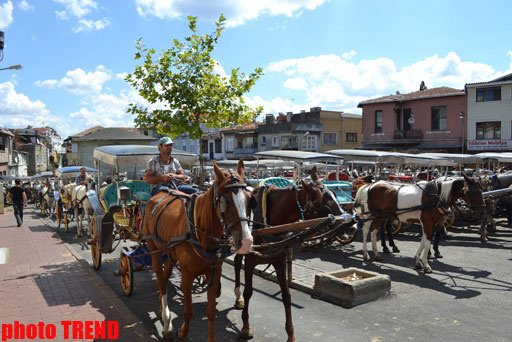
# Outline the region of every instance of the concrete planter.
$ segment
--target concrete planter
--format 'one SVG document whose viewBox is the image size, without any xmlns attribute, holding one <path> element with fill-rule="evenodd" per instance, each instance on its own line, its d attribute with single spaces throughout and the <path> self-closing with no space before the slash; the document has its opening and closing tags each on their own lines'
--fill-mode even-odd
<svg viewBox="0 0 512 342">
<path fill-rule="evenodd" d="M 315 293 L 320 297 L 330 302 L 347 308 L 371 301 L 383 295 L 389 291 L 391 287 L 391 281 L 389 275 L 385 275 L 352 267 L 338 271 L 316 274 L 314 288 Z"/>
</svg>

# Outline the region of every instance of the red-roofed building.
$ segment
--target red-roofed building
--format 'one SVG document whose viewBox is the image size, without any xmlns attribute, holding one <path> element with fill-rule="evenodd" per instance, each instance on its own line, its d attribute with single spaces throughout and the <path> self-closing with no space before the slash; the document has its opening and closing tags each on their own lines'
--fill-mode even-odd
<svg viewBox="0 0 512 342">
<path fill-rule="evenodd" d="M 360 102 L 357 106 L 363 110 L 363 130 L 362 149 L 384 150 L 419 151 L 426 152 L 430 151 L 460 153 L 463 142 L 463 126 L 462 118 L 466 115 L 467 99 L 464 91 L 447 87 L 442 87 L 427 89 L 422 81 L 419 91 L 403 94 L 398 93 Z"/>
</svg>

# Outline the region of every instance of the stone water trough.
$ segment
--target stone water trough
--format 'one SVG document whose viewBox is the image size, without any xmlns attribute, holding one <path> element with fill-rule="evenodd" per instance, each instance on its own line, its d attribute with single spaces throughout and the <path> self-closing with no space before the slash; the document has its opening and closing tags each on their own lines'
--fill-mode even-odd
<svg viewBox="0 0 512 342">
<path fill-rule="evenodd" d="M 387 293 L 391 287 L 391 281 L 389 276 L 353 267 L 338 271 L 315 274 L 314 290 L 318 296 L 330 302 L 347 308 L 351 307 L 374 300 Z"/>
</svg>

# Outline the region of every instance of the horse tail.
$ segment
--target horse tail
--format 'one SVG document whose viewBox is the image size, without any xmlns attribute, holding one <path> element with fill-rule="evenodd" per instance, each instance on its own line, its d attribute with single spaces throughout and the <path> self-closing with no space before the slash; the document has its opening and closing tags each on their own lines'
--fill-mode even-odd
<svg viewBox="0 0 512 342">
<path fill-rule="evenodd" d="M 367 183 L 359 188 L 355 196 L 354 205 L 354 209 L 356 209 L 360 207 L 363 207 L 361 211 L 362 212 L 364 212 L 364 208 L 362 204 L 363 202 L 363 193 L 366 193 L 369 185 Z"/>
</svg>

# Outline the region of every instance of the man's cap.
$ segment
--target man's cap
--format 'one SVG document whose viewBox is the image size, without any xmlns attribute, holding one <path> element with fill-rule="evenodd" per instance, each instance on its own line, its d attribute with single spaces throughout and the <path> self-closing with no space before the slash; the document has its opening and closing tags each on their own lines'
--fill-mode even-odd
<svg viewBox="0 0 512 342">
<path fill-rule="evenodd" d="M 171 138 L 167 136 L 165 136 L 159 139 L 159 144 L 162 145 L 166 145 L 173 144 L 173 142 Z"/>
</svg>

